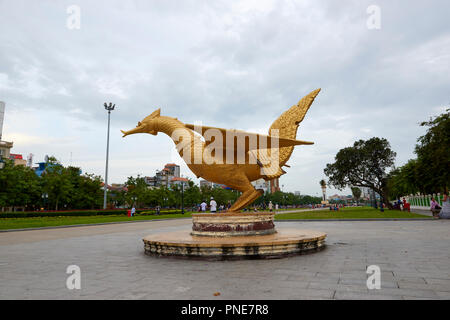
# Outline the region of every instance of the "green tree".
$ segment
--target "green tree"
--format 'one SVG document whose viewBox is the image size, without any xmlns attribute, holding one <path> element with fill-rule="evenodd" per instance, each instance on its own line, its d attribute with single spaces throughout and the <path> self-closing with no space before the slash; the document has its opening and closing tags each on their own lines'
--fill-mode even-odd
<svg viewBox="0 0 450 320">
<path fill-rule="evenodd" d="M 66 168 L 66 169 L 70 177 L 70 181 L 72 185 L 72 190 L 70 198 L 69 197 L 68 207 L 74 209 L 94 209 L 101 208 L 103 204 L 103 198 L 102 181 L 100 177 L 93 174 L 87 174 L 81 175 L 81 168 L 71 167 Z"/>
<path fill-rule="evenodd" d="M 405 195 L 410 194 L 414 194 L 421 191 L 423 192 L 424 190 L 423 182 L 419 178 L 419 168 L 417 159 L 413 159 L 408 161 L 404 166 L 397 168 L 390 173 L 388 177 L 388 188 L 391 199 L 397 199 Z"/>
<path fill-rule="evenodd" d="M 49 206 L 53 206 L 57 211 L 61 202 L 65 203 L 69 202 L 69 199 L 73 190 L 73 186 L 71 182 L 70 172 L 63 167 L 58 161 L 55 157 L 49 157 L 47 162 L 45 171 L 42 173 L 41 178 L 42 191 L 48 195 Z"/>
<path fill-rule="evenodd" d="M 448 190 L 450 177 L 448 170 L 450 166 L 450 123 L 449 110 L 433 119 L 422 123 L 419 125 L 429 127 L 426 134 L 418 138 L 415 150 L 418 159 L 411 159 L 406 164 L 401 167 L 397 168 L 390 173 L 388 179 L 388 187 L 390 196 L 395 199 L 408 194 L 414 194 L 418 192 L 427 194 L 440 192 Z"/>
<path fill-rule="evenodd" d="M 126 195 L 126 199 L 127 203 L 131 205 L 135 205 L 136 207 L 140 207 L 147 202 L 147 203 L 151 201 L 151 193 L 148 188 L 144 178 L 139 175 L 135 178 L 131 176 L 127 178 L 126 186 L 127 184 L 128 191 Z"/>
<path fill-rule="evenodd" d="M 449 189 L 450 183 L 450 174 L 449 170 L 450 164 L 450 109 L 447 109 L 446 112 L 433 119 L 421 123 L 420 125 L 428 128 L 426 134 L 418 138 L 418 143 L 415 148 L 415 152 L 417 155 L 417 179 L 423 184 L 420 187 L 421 191 L 427 193 L 435 193 L 444 191 Z"/>
<path fill-rule="evenodd" d="M 329 183 L 340 190 L 348 186 L 367 187 L 373 190 L 382 196 L 383 202 L 390 207 L 387 183 L 387 170 L 393 166 L 396 154 L 390 147 L 389 143 L 386 139 L 374 137 L 366 141 L 362 140 L 356 141 L 353 146 L 342 149 L 336 154 L 334 163 L 326 165 L 324 172 L 329 178 Z"/>
<path fill-rule="evenodd" d="M 190 180 L 187 187 L 184 192 L 184 196 L 185 206 L 187 207 L 191 207 L 200 203 L 201 201 L 201 195 L 200 188 L 196 185 L 195 185 L 193 181 Z"/>
<path fill-rule="evenodd" d="M 6 159 L 4 168 L 0 170 L 0 207 L 13 207 L 13 211 L 17 207 L 33 208 L 39 204 L 41 200 L 41 187 L 39 183 L 39 179 L 32 169 L 21 165 L 14 166 L 14 162 Z"/>
</svg>

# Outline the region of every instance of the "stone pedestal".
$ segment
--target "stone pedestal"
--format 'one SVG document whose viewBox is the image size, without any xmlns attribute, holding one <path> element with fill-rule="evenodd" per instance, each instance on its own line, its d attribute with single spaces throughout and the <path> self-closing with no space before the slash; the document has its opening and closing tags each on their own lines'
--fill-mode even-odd
<svg viewBox="0 0 450 320">
<path fill-rule="evenodd" d="M 246 214 L 238 213 L 221 213 L 217 214 L 193 214 L 192 217 L 193 225 L 191 235 L 198 236 L 222 237 L 237 236 L 267 235 L 276 233 L 274 222 L 274 213 L 250 213 Z"/>
<path fill-rule="evenodd" d="M 143 239 L 145 251 L 149 255 L 193 258 L 212 259 L 216 260 L 235 259 L 279 258 L 287 256 L 312 252 L 319 250 L 324 247 L 326 234 L 321 231 L 289 229 L 282 228 L 275 230 L 273 213 L 221 213 L 217 214 L 192 214 L 192 231 L 181 231 L 149 235 Z"/>
<path fill-rule="evenodd" d="M 149 255 L 213 259 L 216 260 L 239 259 L 278 258 L 299 254 L 309 253 L 319 250 L 324 246 L 326 234 L 322 232 L 308 230 L 280 229 L 277 233 L 269 235 L 221 237 L 192 236 L 187 232 L 173 232 L 148 236 L 143 239 L 145 246 L 145 252 Z"/>
</svg>

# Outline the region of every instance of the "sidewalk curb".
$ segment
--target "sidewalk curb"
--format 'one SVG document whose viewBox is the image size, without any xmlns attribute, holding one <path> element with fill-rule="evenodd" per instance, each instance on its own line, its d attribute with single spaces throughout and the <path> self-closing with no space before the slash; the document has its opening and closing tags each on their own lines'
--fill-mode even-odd
<svg viewBox="0 0 450 320">
<path fill-rule="evenodd" d="M 426 218 L 368 218 L 364 219 L 276 219 L 275 222 L 309 222 L 330 221 L 341 221 L 339 222 L 346 221 L 433 221 L 438 220 L 440 219 Z"/>
<path fill-rule="evenodd" d="M 72 225 L 54 226 L 42 227 L 32 228 L 10 229 L 0 230 L 0 234 L 1 233 L 20 231 L 27 231 L 38 230 L 55 229 L 70 228 L 77 227 L 98 226 L 104 225 L 119 224 L 135 223 L 146 222 L 160 221 L 179 220 L 184 220 L 191 219 L 191 217 L 188 217 L 184 218 L 173 218 L 157 219 L 143 220 L 127 221 L 107 222 L 103 223 L 81 224 Z"/>
</svg>

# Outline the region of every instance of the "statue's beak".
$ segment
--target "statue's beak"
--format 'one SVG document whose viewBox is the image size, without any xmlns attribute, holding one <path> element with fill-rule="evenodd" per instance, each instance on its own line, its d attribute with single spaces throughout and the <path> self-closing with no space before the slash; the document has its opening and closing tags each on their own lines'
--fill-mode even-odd
<svg viewBox="0 0 450 320">
<path fill-rule="evenodd" d="M 137 133 L 142 133 L 146 131 L 144 131 L 145 127 L 143 126 L 139 126 L 135 128 L 128 131 L 121 130 L 122 134 L 123 132 L 123 137 L 125 137 L 125 136 Z"/>
</svg>

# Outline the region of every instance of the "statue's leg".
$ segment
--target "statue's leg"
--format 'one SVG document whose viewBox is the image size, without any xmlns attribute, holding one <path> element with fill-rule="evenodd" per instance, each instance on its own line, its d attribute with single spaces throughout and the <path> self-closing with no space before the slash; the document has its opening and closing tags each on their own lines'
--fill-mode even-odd
<svg viewBox="0 0 450 320">
<path fill-rule="evenodd" d="M 243 176 L 235 177 L 234 185 L 228 185 L 231 187 L 242 192 L 242 194 L 231 207 L 227 212 L 238 212 L 242 209 L 249 205 L 258 198 L 265 192 L 262 189 L 256 190 L 246 176 L 242 175 Z"/>
</svg>

